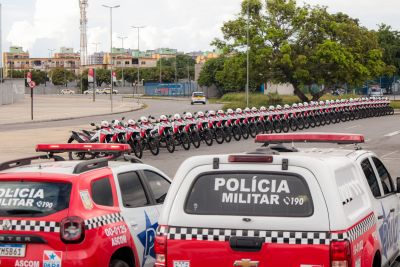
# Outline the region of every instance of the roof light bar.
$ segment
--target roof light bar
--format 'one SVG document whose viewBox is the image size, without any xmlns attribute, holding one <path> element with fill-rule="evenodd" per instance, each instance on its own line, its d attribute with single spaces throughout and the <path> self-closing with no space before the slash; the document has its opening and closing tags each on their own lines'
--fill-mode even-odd
<svg viewBox="0 0 400 267">
<path fill-rule="evenodd" d="M 113 144 L 91 143 L 75 143 L 73 144 L 39 144 L 35 147 L 37 152 L 50 152 L 54 153 L 73 152 L 127 152 L 131 151 L 131 147 L 127 144 Z"/>
<path fill-rule="evenodd" d="M 284 134 L 265 134 L 257 135 L 255 141 L 257 143 L 290 143 L 294 142 L 315 143 L 328 143 L 349 144 L 364 143 L 365 141 L 364 136 L 360 134 L 335 133 L 286 133 Z"/>
<path fill-rule="evenodd" d="M 271 163 L 273 162 L 273 158 L 272 156 L 256 155 L 229 155 L 228 158 L 228 162 L 244 162 L 249 163 L 254 162 L 254 163 L 258 162 L 267 163 Z"/>
</svg>

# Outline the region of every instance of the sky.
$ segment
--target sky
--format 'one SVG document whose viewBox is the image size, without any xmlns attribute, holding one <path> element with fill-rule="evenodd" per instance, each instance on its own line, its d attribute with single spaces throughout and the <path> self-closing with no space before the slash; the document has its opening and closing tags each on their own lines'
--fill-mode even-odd
<svg viewBox="0 0 400 267">
<path fill-rule="evenodd" d="M 137 31 L 129 26 L 146 25 L 140 32 L 140 50 L 152 49 L 163 47 L 176 48 L 183 52 L 212 50 L 210 43 L 214 38 L 222 36 L 220 29 L 224 21 L 234 18 L 239 13 L 241 0 L 148 0 L 144 1 L 134 0 L 89 0 L 89 7 L 87 11 L 88 25 L 88 52 L 93 53 L 97 46 L 93 44 L 99 42 L 98 51 L 109 51 L 110 47 L 109 28 L 109 11 L 101 5 L 120 5 L 121 7 L 113 10 L 113 47 L 122 47 L 121 41 L 117 36 L 126 36 L 124 43 L 125 48 L 137 49 Z M 0 0 L 2 7 L 2 43 L 3 51 L 7 51 L 10 45 L 21 46 L 30 53 L 31 57 L 48 57 L 50 48 L 58 51 L 61 46 L 70 47 L 79 50 L 80 33 L 79 28 L 79 0 Z M 331 12 L 343 12 L 360 20 L 361 24 L 369 28 L 376 28 L 376 24 L 385 23 L 390 25 L 395 29 L 400 30 L 400 0 L 298 0 L 299 4 L 304 3 L 327 6 Z"/>
</svg>

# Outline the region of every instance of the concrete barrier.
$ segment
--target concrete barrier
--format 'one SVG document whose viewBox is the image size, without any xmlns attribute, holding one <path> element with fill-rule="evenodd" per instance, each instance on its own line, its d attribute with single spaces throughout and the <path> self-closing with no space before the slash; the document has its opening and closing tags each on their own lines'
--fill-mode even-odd
<svg viewBox="0 0 400 267">
<path fill-rule="evenodd" d="M 5 105 L 12 104 L 16 102 L 24 97 L 25 87 L 25 83 L 24 79 L 8 79 L 1 83 L 0 84 L 0 105 Z"/>
</svg>

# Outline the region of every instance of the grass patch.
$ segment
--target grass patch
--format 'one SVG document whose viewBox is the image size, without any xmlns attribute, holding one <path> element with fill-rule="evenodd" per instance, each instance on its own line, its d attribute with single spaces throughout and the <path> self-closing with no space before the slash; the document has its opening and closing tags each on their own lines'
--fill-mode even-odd
<svg viewBox="0 0 400 267">
<path fill-rule="evenodd" d="M 286 95 L 270 94 L 266 95 L 259 93 L 250 93 L 249 96 L 249 108 L 254 106 L 258 108 L 261 106 L 278 105 L 291 104 L 300 102 L 300 100 L 297 96 L 293 95 Z M 224 109 L 233 108 L 246 108 L 246 93 L 228 93 L 223 96 L 218 100 L 214 103 L 224 103 Z M 320 98 L 320 100 L 324 101 L 328 99 L 342 99 L 355 98 L 360 96 L 354 94 L 350 94 L 337 96 L 332 96 L 331 94 L 327 94 Z M 311 95 L 307 95 L 308 98 L 311 99 Z"/>
<path fill-rule="evenodd" d="M 394 101 L 392 100 L 390 104 L 391 107 L 395 109 L 400 109 L 400 100 L 396 100 Z"/>
</svg>

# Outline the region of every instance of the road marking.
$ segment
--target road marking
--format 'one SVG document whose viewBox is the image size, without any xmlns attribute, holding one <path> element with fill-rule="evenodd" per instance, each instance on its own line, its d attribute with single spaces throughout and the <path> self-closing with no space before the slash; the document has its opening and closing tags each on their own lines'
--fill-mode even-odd
<svg viewBox="0 0 400 267">
<path fill-rule="evenodd" d="M 367 142 L 371 141 L 371 139 L 366 139 L 365 142 Z"/>
<path fill-rule="evenodd" d="M 400 130 L 398 131 L 397 131 L 390 133 L 386 134 L 385 137 L 390 137 L 395 135 L 400 134 Z"/>
<path fill-rule="evenodd" d="M 361 126 L 359 125 L 355 125 L 353 126 L 347 127 L 347 129 L 350 129 L 355 128 Z"/>
<path fill-rule="evenodd" d="M 382 158 L 386 158 L 386 157 L 396 153 L 399 152 L 397 150 L 386 154 L 382 156 Z"/>
</svg>

